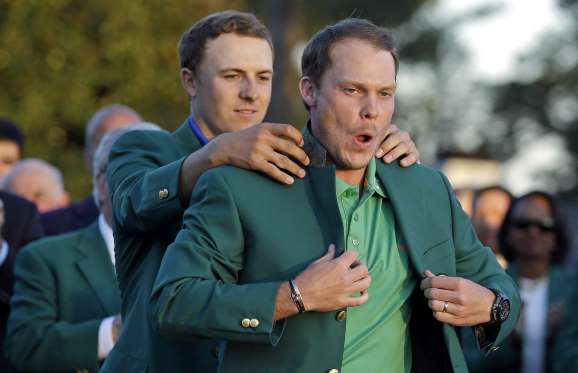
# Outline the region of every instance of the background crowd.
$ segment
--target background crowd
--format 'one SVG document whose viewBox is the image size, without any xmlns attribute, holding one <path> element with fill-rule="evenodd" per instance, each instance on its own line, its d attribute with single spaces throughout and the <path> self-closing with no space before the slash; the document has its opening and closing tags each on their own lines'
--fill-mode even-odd
<svg viewBox="0 0 578 373">
<path fill-rule="evenodd" d="M 177 36 L 194 18 L 230 6 L 261 12 L 276 40 L 274 99 L 269 112 L 271 120 L 291 118 L 299 128 L 304 118 L 298 98 L 284 94 L 297 84 L 291 54 L 316 26 L 351 13 L 351 3 L 318 1 L 311 8 L 300 2 L 215 2 L 214 6 L 194 1 L 190 13 L 156 0 L 145 5 L 127 1 L 103 1 L 76 9 L 69 1 L 29 2 L 7 1 L 0 3 L 0 76 L 5 94 L 0 101 L 0 179 L 0 350 L 0 371 L 57 371 L 73 365 L 95 371 L 112 348 L 122 327 L 114 269 L 114 256 L 106 186 L 103 180 L 110 145 L 125 130 L 155 127 L 148 120 L 170 129 L 187 117 L 172 63 Z M 574 160 L 578 151 L 577 77 L 578 1 L 559 0 L 568 17 L 569 27 L 562 34 L 554 30 L 544 37 L 549 43 L 527 51 L 538 71 L 533 75 L 484 85 L 464 77 L 465 84 L 477 94 L 434 98 L 409 92 L 401 92 L 396 122 L 403 129 L 412 130 L 425 163 L 436 165 L 453 175 L 435 155 L 445 159 L 468 153 L 472 158 L 496 161 L 513 160 L 531 145 L 528 135 L 548 145 L 552 135 L 562 140 L 565 157 L 558 158 L 521 187 L 509 173 L 484 184 L 473 167 L 466 182 L 455 182 L 456 191 L 479 236 L 519 285 L 524 307 L 517 328 L 501 349 L 486 357 L 479 352 L 469 328 L 461 331 L 462 342 L 471 372 L 556 372 L 559 354 L 578 354 L 578 283 L 575 272 L 578 193 Z M 447 47 L 459 30 L 457 24 L 500 11 L 486 4 L 443 26 L 425 16 L 434 10 L 434 1 L 414 0 L 385 9 L 376 2 L 364 1 L 355 12 L 394 27 L 401 40 L 401 56 L 411 67 L 399 76 L 411 85 L 411 73 L 421 85 L 432 83 L 419 69 L 425 65 L 440 76 L 432 85 L 442 92 L 452 91 L 455 72 L 457 50 Z M 27 29 L 57 30 L 65 26 L 67 34 L 14 36 L 25 24 Z M 21 76 L 30 75 L 33 69 L 44 82 L 38 90 L 23 89 Z M 468 142 L 465 134 L 477 125 L 486 128 L 473 133 L 479 141 Z M 74 45 L 90 48 L 97 59 L 88 63 L 80 57 L 88 51 Z M 485 113 L 466 111 L 467 106 L 491 106 Z M 56 275 L 64 281 L 52 285 L 48 279 Z M 479 102 L 480 91 L 492 100 Z M 486 122 L 468 119 L 475 113 Z M 20 310 L 10 315 L 11 304 Z M 15 289 L 15 276 L 21 279 Z M 419 108 L 405 112 L 405 107 Z M 81 21 L 90 15 L 91 22 Z"/>
</svg>

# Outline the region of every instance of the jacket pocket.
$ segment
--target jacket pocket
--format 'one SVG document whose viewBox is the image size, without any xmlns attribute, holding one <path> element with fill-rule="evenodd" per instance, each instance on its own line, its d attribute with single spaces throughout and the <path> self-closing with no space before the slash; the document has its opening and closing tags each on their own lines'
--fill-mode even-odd
<svg viewBox="0 0 578 373">
<path fill-rule="evenodd" d="M 432 246 L 424 251 L 422 259 L 425 269 L 428 269 L 436 275 L 440 275 L 455 276 L 455 251 L 451 239 L 446 239 Z"/>
</svg>

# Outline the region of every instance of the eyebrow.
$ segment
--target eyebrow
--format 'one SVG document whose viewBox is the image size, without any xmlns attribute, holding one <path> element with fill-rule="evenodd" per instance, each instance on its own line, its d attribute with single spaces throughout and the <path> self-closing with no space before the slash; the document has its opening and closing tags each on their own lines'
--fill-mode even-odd
<svg viewBox="0 0 578 373">
<path fill-rule="evenodd" d="M 242 69 L 236 68 L 224 68 L 219 71 L 219 73 L 234 72 L 242 74 L 246 73 L 247 71 Z M 267 69 L 259 71 L 258 70 L 257 74 L 267 74 L 265 73 L 273 74 L 273 71 L 270 69 Z"/>
<path fill-rule="evenodd" d="M 344 85 L 349 84 L 360 87 L 365 87 L 366 85 L 358 81 L 352 80 L 345 80 L 341 82 L 340 81 L 339 85 Z M 393 84 L 378 88 L 381 90 L 387 90 L 396 89 L 397 87 L 397 83 L 393 83 Z"/>
</svg>

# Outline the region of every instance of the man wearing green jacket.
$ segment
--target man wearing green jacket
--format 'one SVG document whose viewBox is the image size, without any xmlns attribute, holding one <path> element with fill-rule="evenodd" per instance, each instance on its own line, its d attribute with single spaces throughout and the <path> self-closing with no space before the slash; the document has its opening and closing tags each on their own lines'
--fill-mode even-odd
<svg viewBox="0 0 578 373">
<path fill-rule="evenodd" d="M 467 372 L 467 366 L 453 326 L 475 326 L 480 345 L 491 351 L 514 327 L 519 311 L 519 299 L 514 283 L 501 268 L 490 250 L 480 243 L 445 178 L 441 173 L 416 164 L 405 171 L 396 164 L 384 165 L 373 157 L 391 122 L 395 102 L 397 59 L 390 33 L 365 20 L 347 19 L 320 31 L 309 41 L 302 58 L 301 94 L 310 114 L 310 122 L 302 134 L 310 162 L 306 176 L 287 188 L 254 172 L 227 166 L 206 171 L 198 181 L 175 242 L 168 247 L 155 282 L 151 303 L 152 317 L 160 334 L 171 338 L 210 337 L 227 341 L 219 356 L 219 372 Z"/>
<path fill-rule="evenodd" d="M 108 132 L 93 151 L 93 196 L 100 213 L 96 222 L 85 228 L 69 233 L 46 238 L 32 243 L 23 249 L 17 257 L 15 268 L 15 285 L 6 337 L 6 355 L 18 371 L 65 372 L 96 372 L 115 344 L 121 329 L 120 296 L 114 270 L 114 241 L 111 227 L 112 211 L 106 180 L 106 171 L 110 149 L 120 133 L 141 129 L 159 128 L 146 124 L 134 124 L 128 127 Z"/>
<path fill-rule="evenodd" d="M 266 175 L 274 182 L 291 184 L 306 174 L 302 168 L 309 160 L 301 147 L 303 140 L 300 132 L 290 125 L 262 123 L 270 100 L 273 57 L 271 40 L 267 29 L 252 14 L 228 11 L 211 15 L 193 25 L 183 36 L 179 46 L 182 84 L 191 101 L 191 116 L 174 133 L 141 131 L 121 137 L 112 151 L 109 170 L 109 183 L 113 198 L 114 224 L 117 262 L 116 267 L 122 299 L 123 331 L 118 342 L 105 363 L 102 371 L 109 372 L 210 372 L 216 369 L 216 342 L 192 338 L 178 340 L 163 339 L 154 332 L 147 316 L 148 302 L 157 272 L 167 246 L 173 241 L 182 224 L 183 213 L 197 178 L 207 169 L 226 164 L 256 170 Z M 391 130 L 376 155 L 383 156 L 386 152 L 392 159 L 409 152 L 403 161 L 406 165 L 415 162 L 418 153 L 406 134 Z"/>
</svg>

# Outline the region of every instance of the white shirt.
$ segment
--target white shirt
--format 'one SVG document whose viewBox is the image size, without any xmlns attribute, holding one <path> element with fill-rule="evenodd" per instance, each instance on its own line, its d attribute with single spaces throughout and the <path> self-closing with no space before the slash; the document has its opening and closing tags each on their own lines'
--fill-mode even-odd
<svg viewBox="0 0 578 373">
<path fill-rule="evenodd" d="M 1 241 L 0 250 L 0 266 L 2 266 L 7 257 L 9 252 L 9 248 L 7 242 L 3 240 Z"/>
<path fill-rule="evenodd" d="M 99 326 L 98 337 L 98 356 L 99 360 L 105 359 L 115 345 L 112 336 L 112 327 L 115 316 L 111 316 L 104 319 Z M 98 221 L 99 229 L 102 237 L 106 245 L 112 264 L 115 265 L 114 244 L 113 231 L 104 218 L 103 214 L 99 214 Z"/>
<path fill-rule="evenodd" d="M 537 279 L 520 278 L 520 294 L 523 304 L 522 339 L 522 373 L 543 373 L 545 364 L 545 347 L 547 327 L 548 307 L 548 291 L 549 277 L 544 277 Z"/>
</svg>

